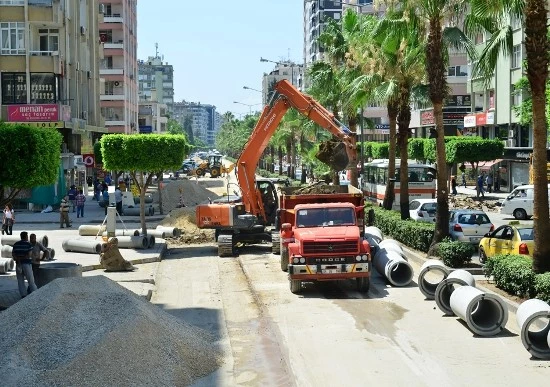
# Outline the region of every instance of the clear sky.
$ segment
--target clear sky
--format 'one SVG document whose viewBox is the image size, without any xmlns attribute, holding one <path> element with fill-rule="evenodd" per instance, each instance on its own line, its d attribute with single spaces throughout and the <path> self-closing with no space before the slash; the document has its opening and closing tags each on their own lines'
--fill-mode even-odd
<svg viewBox="0 0 550 387">
<path fill-rule="evenodd" d="M 174 66 L 174 83 L 175 101 L 183 100 L 215 105 L 220 114 L 230 111 L 239 114 L 249 113 L 249 106 L 232 103 L 236 101 L 248 104 L 259 104 L 252 107 L 253 111 L 262 109 L 260 93 L 250 90 L 243 90 L 244 85 L 261 91 L 263 74 L 272 71 L 275 64 L 259 62 L 261 57 L 276 61 L 289 58 L 298 63 L 303 63 L 303 0 L 297 0 L 149 0 L 138 0 L 138 59 L 144 59 L 155 54 L 155 43 L 159 43 L 159 54 L 164 56 L 164 61 Z"/>
</svg>

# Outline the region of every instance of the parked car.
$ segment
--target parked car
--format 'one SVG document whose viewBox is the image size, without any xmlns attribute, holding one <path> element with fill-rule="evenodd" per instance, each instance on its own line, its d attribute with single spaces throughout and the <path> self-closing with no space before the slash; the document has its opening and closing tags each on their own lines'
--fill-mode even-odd
<svg viewBox="0 0 550 387">
<path fill-rule="evenodd" d="M 501 204 L 500 213 L 505 214 L 512 215 L 519 220 L 524 220 L 533 216 L 534 210 L 534 185 L 521 185 L 514 189 Z M 550 184 L 548 195 L 550 196 Z"/>
<path fill-rule="evenodd" d="M 179 171 L 179 172 L 186 173 L 187 173 L 196 168 L 196 164 L 195 161 L 188 159 L 186 161 L 185 159 Z"/>
<path fill-rule="evenodd" d="M 498 254 L 516 254 L 532 256 L 534 247 L 534 233 L 532 225 L 502 225 L 492 232 L 487 234 L 481 240 L 479 244 L 479 257 L 480 263 L 484 263 L 488 258 Z"/>
<path fill-rule="evenodd" d="M 493 231 L 494 230 L 494 226 L 485 212 L 481 210 L 460 209 L 458 210 L 453 210 L 449 212 L 450 217 L 449 230 L 450 235 L 453 240 L 468 242 L 477 245 L 484 236 L 484 235 Z"/>
<path fill-rule="evenodd" d="M 416 221 L 433 223 L 436 219 L 437 201 L 436 199 L 414 199 L 409 204 L 410 218 Z"/>
</svg>

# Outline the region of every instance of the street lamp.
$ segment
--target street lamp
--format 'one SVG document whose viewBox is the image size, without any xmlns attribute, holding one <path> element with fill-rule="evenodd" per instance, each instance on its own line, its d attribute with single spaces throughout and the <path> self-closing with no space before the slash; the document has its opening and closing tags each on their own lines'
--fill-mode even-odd
<svg viewBox="0 0 550 387">
<path fill-rule="evenodd" d="M 262 105 L 260 104 L 262 103 L 252 104 L 248 104 L 236 101 L 233 101 L 233 103 L 238 104 L 245 105 L 243 106 L 248 106 L 249 108 L 249 113 L 251 116 L 252 112 L 252 106 Z"/>
<path fill-rule="evenodd" d="M 243 89 L 248 90 L 252 90 L 257 92 L 262 93 L 262 91 L 257 89 L 246 86 L 243 86 Z"/>
</svg>

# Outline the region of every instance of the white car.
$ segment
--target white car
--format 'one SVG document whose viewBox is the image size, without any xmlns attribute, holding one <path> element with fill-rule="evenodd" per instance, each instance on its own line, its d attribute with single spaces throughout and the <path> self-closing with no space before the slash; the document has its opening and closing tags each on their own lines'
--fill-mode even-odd
<svg viewBox="0 0 550 387">
<path fill-rule="evenodd" d="M 415 199 L 410 202 L 409 206 L 410 218 L 416 221 L 427 222 L 431 223 L 435 222 L 436 216 L 435 218 L 437 207 L 437 199 Z"/>
</svg>

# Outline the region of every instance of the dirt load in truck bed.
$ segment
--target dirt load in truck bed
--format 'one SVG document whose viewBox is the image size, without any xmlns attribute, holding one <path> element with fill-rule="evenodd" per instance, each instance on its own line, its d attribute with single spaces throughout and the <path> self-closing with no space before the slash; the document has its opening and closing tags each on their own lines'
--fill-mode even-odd
<svg viewBox="0 0 550 387">
<path fill-rule="evenodd" d="M 337 188 L 340 186 L 329 185 L 323 184 L 313 184 L 315 185 L 311 185 L 304 187 L 303 187 L 291 193 L 296 195 L 309 194 L 333 194 L 338 193 L 341 191 Z"/>
</svg>

